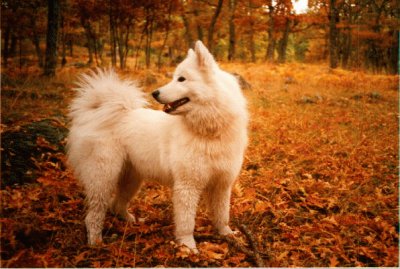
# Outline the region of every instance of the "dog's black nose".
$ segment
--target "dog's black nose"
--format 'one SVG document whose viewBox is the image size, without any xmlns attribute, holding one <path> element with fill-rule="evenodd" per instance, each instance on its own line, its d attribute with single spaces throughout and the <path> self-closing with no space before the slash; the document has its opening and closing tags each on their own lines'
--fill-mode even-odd
<svg viewBox="0 0 400 269">
<path fill-rule="evenodd" d="M 157 91 L 152 92 L 152 95 L 156 100 L 160 94 L 159 90 L 155 90 Z"/>
</svg>

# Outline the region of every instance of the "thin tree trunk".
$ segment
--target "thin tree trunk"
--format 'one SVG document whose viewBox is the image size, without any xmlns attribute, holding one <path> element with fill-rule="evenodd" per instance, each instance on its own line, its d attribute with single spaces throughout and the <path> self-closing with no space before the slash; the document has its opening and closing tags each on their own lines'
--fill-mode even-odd
<svg viewBox="0 0 400 269">
<path fill-rule="evenodd" d="M 341 61 L 342 68 L 347 68 L 349 65 L 349 60 L 352 48 L 352 35 L 351 26 L 353 22 L 353 18 L 352 5 L 350 4 L 346 4 L 348 5 L 344 5 L 343 12 L 345 17 L 347 17 L 347 26 L 342 30 L 343 39 Z"/>
<path fill-rule="evenodd" d="M 147 27 L 147 25 L 145 25 L 140 36 L 139 43 L 136 49 L 135 56 L 135 70 L 137 70 L 139 66 L 139 52 L 141 48 L 143 40 Z"/>
<path fill-rule="evenodd" d="M 208 35 L 208 49 L 211 51 L 213 51 L 213 39 L 214 31 L 216 23 L 221 11 L 223 3 L 223 0 L 218 0 L 218 3 L 214 14 L 213 15 L 209 28 Z"/>
<path fill-rule="evenodd" d="M 73 43 L 72 39 L 69 39 L 68 42 L 69 51 L 70 57 L 73 57 Z"/>
<path fill-rule="evenodd" d="M 287 17 L 286 19 L 284 32 L 283 33 L 282 37 L 279 42 L 278 47 L 278 62 L 281 63 L 285 63 L 286 59 L 286 53 L 288 41 L 288 39 L 290 31 L 290 19 Z"/>
<path fill-rule="evenodd" d="M 336 26 L 337 21 L 338 23 L 338 14 L 336 6 L 336 0 L 330 0 L 329 3 L 330 3 L 329 8 L 329 51 L 330 67 L 335 69 L 338 65 L 337 44 L 337 40 L 338 32 Z"/>
<path fill-rule="evenodd" d="M 61 33 L 62 51 L 62 59 L 61 64 L 63 68 L 67 62 L 66 59 L 66 38 L 64 26 L 64 17 L 65 16 L 61 15 Z"/>
<path fill-rule="evenodd" d="M 399 35 L 399 31 L 395 30 L 391 30 L 390 32 L 392 37 L 393 37 L 393 41 L 390 46 L 388 52 L 388 70 L 390 74 L 397 74 L 400 70 L 400 63 L 399 58 L 400 54 L 399 45 L 400 38 Z"/>
<path fill-rule="evenodd" d="M 250 19 L 248 20 L 250 21 L 249 26 L 250 27 L 249 32 L 249 41 L 251 57 L 251 61 L 254 62 L 256 61 L 254 36 L 254 21 L 252 15 L 252 13 L 251 0 L 249 0 L 248 4 L 249 6 L 248 12 L 249 16 Z"/>
<path fill-rule="evenodd" d="M 15 57 L 16 56 L 17 48 L 18 39 L 17 35 L 13 32 L 11 32 L 11 42 L 9 50 L 8 49 L 9 55 L 7 56 L 11 57 Z"/>
<path fill-rule="evenodd" d="M 352 38 L 351 28 L 347 26 L 346 31 L 344 38 L 343 54 L 342 59 L 342 66 L 343 68 L 347 68 L 349 65 L 349 60 L 351 52 Z"/>
<path fill-rule="evenodd" d="M 112 6 L 114 5 L 112 0 L 110 0 L 109 3 L 109 13 L 110 29 L 110 33 L 111 57 L 112 67 L 115 67 L 116 65 L 116 59 L 117 55 L 116 50 L 116 42 L 115 23 L 115 18 Z"/>
<path fill-rule="evenodd" d="M 90 66 L 93 62 L 93 54 L 95 50 L 95 46 L 92 34 L 92 28 L 90 22 L 86 20 L 88 19 L 82 17 L 81 19 L 82 25 L 85 31 L 85 33 L 87 40 L 87 45 L 89 57 L 88 63 Z"/>
<path fill-rule="evenodd" d="M 375 40 L 371 40 L 367 43 L 369 43 L 369 47 L 368 52 L 369 52 L 368 59 L 372 64 L 372 65 L 374 72 L 380 72 L 382 67 L 383 67 L 383 60 L 384 54 L 382 48 L 377 44 L 379 43 Z M 384 10 L 385 3 L 388 1 L 372 1 L 371 2 L 374 14 L 374 21 L 372 25 L 372 30 L 376 33 L 380 33 L 381 31 L 381 24 L 380 22 L 382 13 Z"/>
<path fill-rule="evenodd" d="M 228 56 L 228 60 L 230 61 L 234 60 L 236 49 L 236 41 L 235 26 L 234 21 L 235 13 L 237 2 L 237 0 L 229 0 L 229 43 Z"/>
<path fill-rule="evenodd" d="M 129 30 L 128 30 L 126 35 L 125 36 L 125 42 L 124 47 L 125 45 L 124 61 L 124 67 L 128 66 L 127 65 L 127 61 L 129 50 Z M 134 29 L 131 31 L 134 32 Z M 129 22 L 130 24 L 133 22 Z"/>
<path fill-rule="evenodd" d="M 92 47 L 94 54 L 94 58 L 96 62 L 96 66 L 100 65 L 99 64 L 98 59 L 98 54 L 97 37 L 95 33 L 91 27 L 90 35 L 91 34 Z"/>
<path fill-rule="evenodd" d="M 20 35 L 18 39 L 19 49 L 19 68 L 21 71 L 22 67 L 22 61 L 23 63 L 22 56 L 22 38 Z"/>
<path fill-rule="evenodd" d="M 131 21 L 128 21 L 125 28 L 126 28 L 126 31 L 124 35 L 123 27 L 121 26 L 118 34 L 118 41 L 117 39 L 119 56 L 120 63 L 120 67 L 121 69 L 125 69 L 126 67 L 126 57 L 128 50 L 128 38 L 130 30 Z"/>
<path fill-rule="evenodd" d="M 154 13 L 154 11 L 149 8 L 146 8 L 146 37 L 145 56 L 146 68 L 150 68 L 151 58 L 151 45 L 153 29 Z"/>
<path fill-rule="evenodd" d="M 54 76 L 57 63 L 57 46 L 58 26 L 60 9 L 59 0 L 48 0 L 48 24 L 47 28 L 46 49 L 46 55 L 44 69 L 44 75 L 49 76 Z"/>
<path fill-rule="evenodd" d="M 63 40 L 62 47 L 62 60 L 61 62 L 63 68 L 67 63 L 66 56 L 66 45 L 64 41 Z"/>
<path fill-rule="evenodd" d="M 8 63 L 9 51 L 9 44 L 11 29 L 11 28 L 8 23 L 5 29 L 4 38 L 4 40 L 3 55 L 2 55 L 4 67 L 7 67 Z"/>
<path fill-rule="evenodd" d="M 153 17 L 150 24 L 150 26 L 149 33 L 146 46 L 146 67 L 149 68 L 150 68 L 151 58 L 151 46 L 153 30 Z"/>
<path fill-rule="evenodd" d="M 196 9 L 197 4 L 195 2 L 194 4 L 193 13 L 196 19 L 196 27 L 198 36 L 198 40 L 204 41 L 203 40 L 203 31 L 199 22 L 199 12 L 197 8 Z"/>
<path fill-rule="evenodd" d="M 95 46 L 96 48 L 96 58 L 97 56 L 100 60 L 100 65 L 103 66 L 104 62 L 103 56 L 104 48 L 104 42 L 103 38 L 99 37 L 100 38 L 96 38 Z"/>
<path fill-rule="evenodd" d="M 185 36 L 187 41 L 188 47 L 191 47 L 193 43 L 193 37 L 190 29 L 190 25 L 188 20 L 184 12 L 183 14 L 182 12 L 181 17 L 185 27 Z"/>
<path fill-rule="evenodd" d="M 267 61 L 272 62 L 274 61 L 274 56 L 275 44 L 276 42 L 274 33 L 275 29 L 274 24 L 274 6 L 272 6 L 272 2 L 268 7 L 269 11 L 269 16 L 270 16 L 269 20 L 268 37 L 268 44 L 266 53 L 266 57 L 265 57 Z"/>
<path fill-rule="evenodd" d="M 162 54 L 167 42 L 170 30 L 171 15 L 172 9 L 172 1 L 169 2 L 168 13 L 168 17 L 165 32 L 165 34 L 162 46 L 159 53 L 158 58 L 158 69 L 162 68 L 161 67 L 161 62 Z"/>
<path fill-rule="evenodd" d="M 40 41 L 36 27 L 36 22 L 33 16 L 31 18 L 32 36 L 32 41 L 34 45 L 36 53 L 38 59 L 38 63 L 40 68 L 43 68 L 43 54 L 41 49 L 40 48 Z"/>
</svg>

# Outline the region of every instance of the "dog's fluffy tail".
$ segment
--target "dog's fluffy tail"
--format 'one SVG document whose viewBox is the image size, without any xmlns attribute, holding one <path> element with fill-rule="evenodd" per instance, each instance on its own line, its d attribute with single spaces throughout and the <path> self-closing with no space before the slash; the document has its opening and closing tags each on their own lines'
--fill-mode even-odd
<svg viewBox="0 0 400 269">
<path fill-rule="evenodd" d="M 72 126 L 83 125 L 94 128 L 106 128 L 116 122 L 121 113 L 134 109 L 145 107 L 147 104 L 143 93 L 136 85 L 135 81 L 121 80 L 116 73 L 112 69 L 106 70 L 97 69 L 97 70 L 81 76 L 76 89 L 78 93 L 77 97 L 72 102 L 69 115 L 72 121 Z"/>
</svg>

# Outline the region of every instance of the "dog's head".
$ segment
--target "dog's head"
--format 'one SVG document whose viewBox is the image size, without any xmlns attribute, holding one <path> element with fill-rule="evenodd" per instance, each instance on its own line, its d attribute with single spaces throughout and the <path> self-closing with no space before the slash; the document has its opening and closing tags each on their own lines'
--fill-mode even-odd
<svg viewBox="0 0 400 269">
<path fill-rule="evenodd" d="M 172 81 L 152 93 L 153 96 L 159 103 L 164 104 L 164 112 L 175 115 L 184 114 L 190 111 L 194 106 L 208 104 L 214 97 L 214 78 L 216 73 L 219 68 L 216 62 L 211 54 L 201 41 L 197 41 L 194 50 L 189 49 L 186 59 L 178 65 L 174 73 Z"/>
</svg>

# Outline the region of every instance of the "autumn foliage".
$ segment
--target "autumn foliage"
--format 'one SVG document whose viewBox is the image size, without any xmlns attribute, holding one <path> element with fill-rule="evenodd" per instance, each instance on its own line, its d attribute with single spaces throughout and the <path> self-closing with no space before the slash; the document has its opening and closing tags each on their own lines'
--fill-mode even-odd
<svg viewBox="0 0 400 269">
<path fill-rule="evenodd" d="M 137 216 L 138 222 L 129 224 L 107 214 L 104 232 L 104 244 L 97 247 L 87 247 L 84 223 L 85 207 L 82 189 L 65 166 L 65 156 L 62 152 L 51 158 L 45 153 L 35 158 L 35 169 L 39 176 L 33 183 L 4 186 L 1 191 L 1 267 L 206 267 L 210 266 L 247 267 L 264 266 L 269 267 L 398 266 L 398 107 L 397 77 L 330 69 L 321 65 L 289 64 L 282 65 L 262 64 L 225 64 L 222 68 L 241 74 L 252 87 L 245 90 L 251 117 L 250 141 L 242 171 L 234 188 L 231 203 L 231 227 L 241 232 L 238 236 L 225 238 L 214 235 L 207 213 L 201 206 L 196 219 L 195 237 L 199 243 L 199 255 L 191 254 L 174 243 L 170 190 L 155 184 L 146 184 L 130 204 L 130 211 Z M 2 110 L 2 133 L 19 131 L 29 122 L 49 118 L 66 127 L 68 123 L 64 115 L 73 94 L 71 90 L 77 74 L 86 71 L 70 67 L 62 69 L 55 78 L 45 79 L 19 73 L 18 68 L 3 73 Z M 120 72 L 123 76 L 139 79 L 147 92 L 168 81 L 171 68 L 157 71 Z M 42 137 L 36 140 L 37 149 L 47 153 L 54 145 Z M 29 73 L 40 74 L 39 70 L 32 69 Z"/>
<path fill-rule="evenodd" d="M 78 48 L 85 47 L 86 59 L 79 65 L 116 66 L 122 69 L 128 68 L 159 67 L 178 63 L 196 40 L 202 40 L 219 60 L 251 62 L 277 62 L 282 63 L 290 61 L 313 62 L 329 62 L 332 68 L 341 67 L 348 69 L 366 69 L 379 73 L 383 72 L 397 74 L 399 39 L 398 31 L 400 26 L 399 18 L 400 12 L 397 0 L 308 0 L 308 12 L 299 14 L 294 8 L 292 0 L 168 0 L 112 0 L 35 0 L 31 1 L 17 0 L 3 0 L 1 4 L 2 12 L 2 62 L 4 66 L 14 63 L 22 68 L 33 61 L 45 69 L 44 73 L 54 73 L 52 65 L 66 66 L 76 63 L 70 61 L 77 53 Z M 127 59 L 135 59 L 130 64 Z"/>
</svg>

